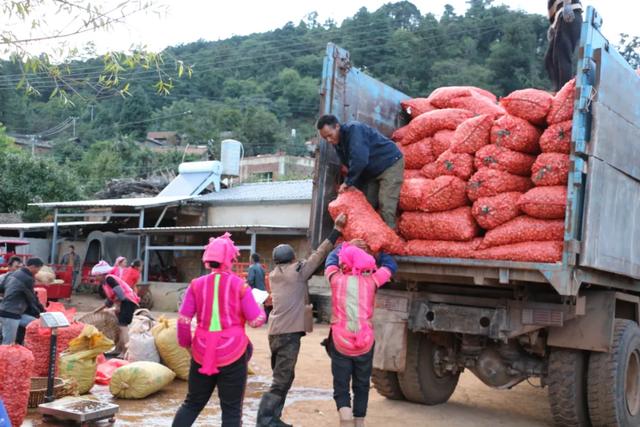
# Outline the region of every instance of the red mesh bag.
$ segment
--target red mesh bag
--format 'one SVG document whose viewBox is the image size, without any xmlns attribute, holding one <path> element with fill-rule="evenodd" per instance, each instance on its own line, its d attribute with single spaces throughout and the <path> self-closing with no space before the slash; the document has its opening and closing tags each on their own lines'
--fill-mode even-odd
<svg viewBox="0 0 640 427">
<path fill-rule="evenodd" d="M 432 138 L 426 138 L 418 142 L 407 146 L 398 145 L 399 149 L 403 153 L 405 161 L 405 168 L 410 169 L 420 169 L 427 164 L 433 162 L 435 159 L 432 152 Z"/>
<path fill-rule="evenodd" d="M 565 121 L 571 120 L 573 116 L 575 97 L 576 85 L 575 78 L 565 84 L 553 99 L 552 104 L 547 119 L 547 123 L 551 125 Z"/>
<path fill-rule="evenodd" d="M 494 144 L 490 144 L 483 147 L 475 153 L 475 166 L 477 170 L 484 168 L 496 169 L 518 175 L 530 177 L 531 173 L 531 168 L 536 159 L 535 156 L 517 152 L 503 147 L 499 147 Z"/>
<path fill-rule="evenodd" d="M 437 176 L 448 175 L 456 176 L 464 180 L 468 180 L 474 172 L 474 158 L 471 154 L 461 153 L 454 153 L 449 150 L 439 156 L 435 163 Z"/>
<path fill-rule="evenodd" d="M 462 241 L 422 240 L 412 240 L 407 242 L 406 247 L 406 254 L 410 256 L 438 257 L 453 258 L 473 258 L 476 251 L 482 240 L 480 237 L 469 241 Z"/>
<path fill-rule="evenodd" d="M 491 131 L 491 142 L 496 145 L 516 151 L 531 154 L 535 154 L 539 152 L 539 145 L 538 143 L 540 136 L 538 129 L 526 120 L 510 115 L 505 115 L 496 120 Z"/>
<path fill-rule="evenodd" d="M 531 188 L 532 184 L 529 178 L 514 175 L 507 172 L 487 168 L 483 168 L 474 174 L 470 179 L 467 185 L 467 195 L 471 201 L 475 201 L 482 197 L 490 197 L 501 193 L 512 192 L 525 192 Z"/>
<path fill-rule="evenodd" d="M 421 170 L 421 173 L 423 177 L 430 179 L 434 179 L 438 177 L 439 176 L 437 164 L 434 162 L 424 166 Z"/>
<path fill-rule="evenodd" d="M 473 116 L 471 112 L 459 109 L 443 109 L 441 110 L 436 110 L 422 114 L 411 121 L 407 127 L 409 127 L 402 141 L 402 145 L 408 145 L 419 141 L 427 137 L 433 136 L 437 132 L 444 129 L 454 130 L 465 120 Z"/>
<path fill-rule="evenodd" d="M 485 114 L 489 115 L 493 118 L 496 118 L 505 114 L 506 114 L 506 110 L 495 101 L 484 96 L 474 93 L 470 96 L 461 97 L 451 100 L 449 104 L 450 108 L 458 108 L 467 110 L 472 112 L 475 114 Z"/>
<path fill-rule="evenodd" d="M 414 169 L 405 169 L 404 172 L 403 177 L 404 181 L 414 178 L 419 178 L 423 177 L 423 176 L 420 169 L 412 170 Z"/>
<path fill-rule="evenodd" d="M 523 89 L 514 91 L 505 98 L 501 99 L 500 103 L 506 110 L 509 114 L 526 120 L 535 124 L 544 124 L 551 107 L 553 96 L 547 92 L 536 89 Z"/>
<path fill-rule="evenodd" d="M 426 212 L 437 212 L 451 210 L 466 205 L 468 201 L 466 194 L 466 183 L 459 178 L 454 176 L 441 176 L 431 180 L 427 180 L 422 184 L 424 185 L 422 195 L 423 199 L 420 209 Z"/>
<path fill-rule="evenodd" d="M 451 108 L 451 102 L 455 99 L 463 97 L 469 97 L 475 94 L 488 98 L 490 101 L 497 102 L 497 97 L 490 92 L 483 89 L 470 86 L 450 86 L 448 87 L 443 87 L 436 89 L 429 95 L 428 99 L 432 105 L 438 108 Z"/>
<path fill-rule="evenodd" d="M 547 153 L 552 152 L 557 153 L 570 154 L 571 150 L 572 120 L 561 122 L 550 126 L 545 130 L 540 139 L 540 148 L 543 153 Z"/>
<path fill-rule="evenodd" d="M 405 126 L 395 130 L 392 134 L 391 139 L 396 142 L 401 142 L 404 137 L 405 136 L 408 129 L 407 126 Z"/>
<path fill-rule="evenodd" d="M 531 179 L 536 186 L 548 186 L 565 185 L 568 181 L 568 175 L 570 163 L 569 155 L 558 153 L 543 153 L 537 157 L 536 161 L 532 167 L 532 175 Z"/>
<path fill-rule="evenodd" d="M 416 98 L 402 101 L 401 102 L 401 106 L 404 111 L 413 119 L 424 113 L 432 111 L 436 109 L 430 102 L 427 98 Z"/>
<path fill-rule="evenodd" d="M 494 247 L 487 249 L 475 251 L 475 258 L 524 262 L 532 262 L 551 263 L 561 261 L 562 257 L 563 241 L 532 241 Z"/>
<path fill-rule="evenodd" d="M 490 197 L 481 197 L 473 204 L 472 213 L 477 222 L 483 229 L 490 230 L 515 218 L 520 214 L 520 210 L 517 205 L 518 201 L 523 194 L 519 192 L 509 192 Z"/>
<path fill-rule="evenodd" d="M 421 177 L 419 178 L 413 178 L 404 180 L 403 185 L 402 183 L 399 199 L 399 208 L 403 211 L 419 211 L 424 198 L 423 192 L 427 184 L 430 180 Z"/>
<path fill-rule="evenodd" d="M 2 345 L 0 348 L 0 396 L 12 426 L 21 426 L 27 414 L 28 405 L 31 383 L 31 373 L 33 369 L 34 357 L 32 353 L 27 349 L 19 345 Z"/>
<path fill-rule="evenodd" d="M 543 219 L 563 219 L 565 215 L 567 200 L 567 186 L 549 186 L 547 187 L 537 187 L 530 190 L 521 197 L 518 201 L 518 206 L 523 212 L 532 217 Z"/>
<path fill-rule="evenodd" d="M 405 212 L 400 216 L 398 227 L 401 234 L 408 240 L 437 240 L 460 241 L 467 241 L 472 239 L 477 236 L 480 231 L 471 213 L 471 207 L 461 207 L 454 210 L 443 212 L 430 213 L 416 212 Z"/>
<path fill-rule="evenodd" d="M 433 136 L 432 144 L 432 148 L 434 159 L 438 157 L 443 153 L 449 149 L 452 143 L 455 132 L 456 131 L 448 130 L 442 130 L 438 132 Z"/>
<path fill-rule="evenodd" d="M 338 195 L 337 199 L 331 202 L 328 207 L 329 212 L 334 220 L 342 213 L 347 214 L 347 220 L 346 225 L 342 234 L 346 241 L 354 239 L 361 239 L 365 241 L 373 252 L 378 252 L 382 250 L 391 254 L 402 254 L 404 243 L 388 225 L 386 225 L 382 219 L 369 203 L 363 193 L 356 189 L 352 189 Z"/>
<path fill-rule="evenodd" d="M 485 114 L 467 120 L 461 124 L 456 130 L 453 137 L 450 150 L 455 153 L 464 153 L 473 154 L 481 148 L 490 143 L 490 135 L 493 122 L 493 118 Z"/>
<path fill-rule="evenodd" d="M 564 237 L 564 220 L 546 220 L 533 218 L 522 215 L 487 232 L 480 247 L 482 249 L 492 247 L 524 242 L 537 241 L 562 241 Z"/>
<path fill-rule="evenodd" d="M 35 359 L 33 367 L 33 376 L 47 376 L 49 364 L 49 347 L 50 343 L 51 329 L 40 327 L 40 320 L 35 320 L 28 325 L 26 329 L 25 340 L 25 345 L 33 354 Z M 75 322 L 68 327 L 58 329 L 57 352 L 58 355 L 67 349 L 70 341 L 80 335 L 85 325 L 83 323 Z M 58 370 L 58 365 L 56 365 L 56 375 Z"/>
</svg>

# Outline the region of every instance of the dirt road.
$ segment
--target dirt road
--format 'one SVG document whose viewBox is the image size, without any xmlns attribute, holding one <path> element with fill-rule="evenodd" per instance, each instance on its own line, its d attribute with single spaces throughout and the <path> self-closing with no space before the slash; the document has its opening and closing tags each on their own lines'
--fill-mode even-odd
<svg viewBox="0 0 640 427">
<path fill-rule="evenodd" d="M 435 407 L 430 407 L 402 402 L 388 400 L 378 395 L 375 389 L 371 390 L 369 410 L 366 423 L 370 427 L 410 426 L 449 427 L 464 426 L 489 427 L 502 426 L 527 427 L 552 425 L 545 391 L 525 383 L 509 391 L 493 390 L 479 382 L 472 374 L 465 373 L 449 403 Z M 329 359 L 320 343 L 328 332 L 328 325 L 317 325 L 314 333 L 304 338 L 295 381 L 284 412 L 284 420 L 298 427 L 303 426 L 313 427 L 338 425 L 337 415 L 332 398 L 332 383 Z M 186 382 L 177 380 L 164 390 L 142 401 L 113 400 L 121 407 L 116 426 L 164 427 L 169 425 L 186 392 Z M 266 326 L 257 330 L 249 329 L 249 334 L 254 345 L 254 356 L 250 364 L 256 375 L 249 378 L 245 403 L 244 425 L 253 426 L 260 396 L 268 387 L 271 373 Z M 220 426 L 217 398 L 213 398 L 196 425 L 203 426 Z M 93 395 L 100 400 L 113 401 L 106 387 L 94 387 Z M 25 426 L 47 426 L 33 410 Z"/>
</svg>

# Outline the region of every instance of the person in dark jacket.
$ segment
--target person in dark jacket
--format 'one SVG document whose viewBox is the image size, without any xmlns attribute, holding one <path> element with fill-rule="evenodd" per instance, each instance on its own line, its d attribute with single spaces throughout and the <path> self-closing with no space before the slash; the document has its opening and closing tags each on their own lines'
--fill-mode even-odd
<svg viewBox="0 0 640 427">
<path fill-rule="evenodd" d="M 23 264 L 21 258 L 17 256 L 12 256 L 7 263 L 8 267 L 8 271 L 0 276 L 0 293 L 4 293 L 5 283 L 12 273 L 16 271 L 21 268 Z"/>
<path fill-rule="evenodd" d="M 394 229 L 396 225 L 396 212 L 401 187 L 403 182 L 404 166 L 403 156 L 395 143 L 373 128 L 363 123 L 354 121 L 341 124 L 334 115 L 323 115 L 318 121 L 316 126 L 319 131 L 321 137 L 334 146 L 342 164 L 348 168 L 344 183 L 340 186 L 340 191 L 347 191 L 352 188 L 358 188 L 364 192 L 372 206 L 377 209 L 385 223 Z"/>
<path fill-rule="evenodd" d="M 545 67 L 556 91 L 557 91 L 575 75 L 574 56 L 580 37 L 582 21 L 582 6 L 579 0 L 548 0 L 548 14 L 550 25 L 548 32 L 548 36 L 549 44 L 545 59 Z"/>
<path fill-rule="evenodd" d="M 264 291 L 266 290 L 265 283 L 265 272 L 263 268 L 260 263 L 260 258 L 259 254 L 255 253 L 251 255 L 252 263 L 248 270 L 248 276 L 247 281 L 250 287 L 258 289 Z"/>
<path fill-rule="evenodd" d="M 44 307 L 39 302 L 34 292 L 34 277 L 39 272 L 43 265 L 42 259 L 36 258 L 31 258 L 26 262 L 26 266 L 15 272 L 9 277 L 5 286 L 5 291 L 4 298 L 0 304 L 0 321 L 2 324 L 2 345 L 9 345 L 15 343 L 18 329 L 20 326 L 25 327 L 37 318 L 27 313 L 38 314 L 44 311 Z"/>
</svg>

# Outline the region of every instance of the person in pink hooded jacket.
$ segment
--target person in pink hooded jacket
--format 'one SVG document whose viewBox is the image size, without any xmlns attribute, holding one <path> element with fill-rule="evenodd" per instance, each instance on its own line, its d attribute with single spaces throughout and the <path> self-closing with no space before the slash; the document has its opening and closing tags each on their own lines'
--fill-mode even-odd
<svg viewBox="0 0 640 427">
<path fill-rule="evenodd" d="M 192 358 L 188 384 L 188 392 L 185 400 L 177 412 L 172 425 L 176 427 L 187 427 L 193 424 L 217 387 L 222 411 L 222 427 L 241 427 L 242 405 L 248 371 L 248 364 L 252 351 L 251 344 L 245 332 L 245 322 L 254 327 L 262 326 L 267 319 L 263 309 L 255 300 L 249 286 L 239 277 L 231 272 L 232 264 L 240 253 L 227 232 L 223 236 L 211 239 L 204 252 L 202 261 L 212 273 L 193 279 L 186 291 L 180 310 L 177 328 L 178 342 L 180 346 L 191 349 Z M 197 325 L 193 336 L 191 325 L 193 316 L 197 318 Z"/>
<path fill-rule="evenodd" d="M 374 257 L 355 245 L 345 243 L 328 257 L 325 270 L 325 275 L 330 284 L 332 296 L 332 313 L 330 337 L 328 345 L 333 377 L 334 397 L 339 413 L 341 427 L 353 426 L 363 427 L 367 409 L 373 358 L 375 336 L 372 320 L 375 303 L 375 295 L 378 288 L 388 282 L 397 268 L 395 261 L 388 255 L 382 253 L 378 257 L 379 268 Z M 353 380 L 353 408 L 349 389 Z"/>
</svg>

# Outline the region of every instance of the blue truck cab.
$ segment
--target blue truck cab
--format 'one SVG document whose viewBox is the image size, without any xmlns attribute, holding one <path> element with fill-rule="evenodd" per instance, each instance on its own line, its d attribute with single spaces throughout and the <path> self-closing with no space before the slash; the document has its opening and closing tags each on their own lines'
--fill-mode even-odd
<svg viewBox="0 0 640 427">
<path fill-rule="evenodd" d="M 553 420 L 558 425 L 594 425 L 640 426 L 640 78 L 601 33 L 602 19 L 591 6 L 586 11 L 579 48 L 563 258 L 556 264 L 464 259 L 396 256 L 399 269 L 392 285 L 384 288 L 377 295 L 375 317 L 376 337 L 373 382 L 378 392 L 389 398 L 431 405 L 445 403 L 454 391 L 461 373 L 467 368 L 488 386 L 504 389 L 535 377 L 548 389 Z M 388 86 L 353 66 L 347 51 L 329 43 L 324 61 L 321 89 L 320 114 L 335 114 L 340 121 L 356 120 L 368 123 L 387 135 L 406 123 L 399 102 L 411 97 Z M 317 247 L 333 226 L 326 207 L 335 197 L 340 175 L 340 163 L 332 147 L 322 140 L 317 155 L 310 227 L 312 246 Z"/>
</svg>

